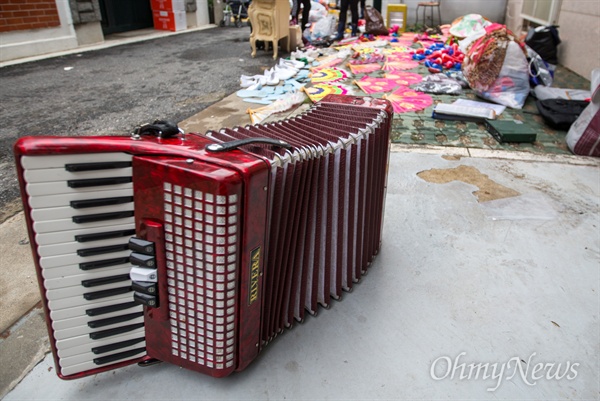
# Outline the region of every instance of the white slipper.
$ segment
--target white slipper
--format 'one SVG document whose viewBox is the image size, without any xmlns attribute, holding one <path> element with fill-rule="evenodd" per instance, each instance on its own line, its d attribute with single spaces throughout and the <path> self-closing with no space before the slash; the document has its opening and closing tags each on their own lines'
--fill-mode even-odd
<svg viewBox="0 0 600 401">
<path fill-rule="evenodd" d="M 276 73 L 273 69 L 268 69 L 270 70 L 265 70 L 264 75 L 265 80 L 265 84 L 268 85 L 274 86 L 279 84 L 280 80 Z"/>
<path fill-rule="evenodd" d="M 251 86 L 255 86 L 260 83 L 260 86 L 265 85 L 267 80 L 266 77 L 259 75 L 252 76 L 242 75 L 240 78 L 240 86 L 243 88 L 247 88 Z"/>
<path fill-rule="evenodd" d="M 280 80 L 286 80 L 296 75 L 298 71 L 298 70 L 295 69 L 290 67 L 282 67 L 278 65 L 277 65 L 273 68 L 277 76 Z"/>
<path fill-rule="evenodd" d="M 282 67 L 291 67 L 298 70 L 304 67 L 305 63 L 300 61 L 289 59 L 291 60 L 281 59 L 280 58 L 278 65 Z"/>
</svg>

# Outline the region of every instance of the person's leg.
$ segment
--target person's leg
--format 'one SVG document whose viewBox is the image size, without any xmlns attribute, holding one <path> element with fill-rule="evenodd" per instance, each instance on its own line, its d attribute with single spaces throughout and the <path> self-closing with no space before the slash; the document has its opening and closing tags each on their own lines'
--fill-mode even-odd
<svg viewBox="0 0 600 401">
<path fill-rule="evenodd" d="M 309 22 L 309 15 L 311 8 L 311 0 L 302 0 L 303 7 L 302 16 L 302 30 L 304 30 Z"/>
<path fill-rule="evenodd" d="M 359 0 L 350 0 L 351 22 L 352 36 L 357 36 L 358 32 L 358 21 L 359 17 L 358 12 L 358 4 Z"/>
<path fill-rule="evenodd" d="M 366 4 L 366 0 L 360 0 L 360 7 L 359 11 L 360 15 L 359 17 L 360 19 L 364 19 Z"/>
<path fill-rule="evenodd" d="M 299 5 L 298 0 L 293 0 L 290 14 L 292 19 L 291 20 L 291 25 L 295 25 L 299 22 L 297 20 L 299 9 Z"/>
<path fill-rule="evenodd" d="M 339 40 L 343 39 L 344 35 L 345 28 L 347 16 L 348 7 L 351 0 L 341 0 L 341 4 L 339 17 L 338 30 L 336 39 Z"/>
</svg>

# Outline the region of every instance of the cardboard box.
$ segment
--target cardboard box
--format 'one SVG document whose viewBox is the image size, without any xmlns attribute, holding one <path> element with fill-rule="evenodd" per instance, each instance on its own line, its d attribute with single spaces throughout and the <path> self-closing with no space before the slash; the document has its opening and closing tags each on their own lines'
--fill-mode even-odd
<svg viewBox="0 0 600 401">
<path fill-rule="evenodd" d="M 154 11 L 181 11 L 185 12 L 185 0 L 151 0 L 151 9 Z"/>
<path fill-rule="evenodd" d="M 304 46 L 302 39 L 302 32 L 299 26 L 298 25 L 294 25 L 289 27 L 289 45 L 290 43 L 289 49 L 286 49 L 286 51 L 294 51 L 298 48 L 303 48 Z"/>
<path fill-rule="evenodd" d="M 176 11 L 171 12 L 167 11 L 154 10 L 153 13 L 154 28 L 158 30 L 163 30 L 176 31 L 185 30 L 187 26 L 186 12 Z"/>
</svg>

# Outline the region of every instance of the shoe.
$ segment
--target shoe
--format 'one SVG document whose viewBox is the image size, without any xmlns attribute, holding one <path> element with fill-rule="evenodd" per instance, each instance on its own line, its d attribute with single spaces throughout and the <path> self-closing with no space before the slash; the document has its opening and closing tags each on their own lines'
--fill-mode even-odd
<svg viewBox="0 0 600 401">
<path fill-rule="evenodd" d="M 265 80 L 265 84 L 268 85 L 274 86 L 279 84 L 280 80 L 273 68 L 268 70 L 265 70 L 264 75 Z"/>
<path fill-rule="evenodd" d="M 315 51 L 312 49 L 307 49 L 303 51 L 301 50 L 297 50 L 291 53 L 291 58 L 294 60 L 301 59 L 305 59 L 310 63 L 314 61 L 316 57 L 319 57 L 319 53 Z"/>
<path fill-rule="evenodd" d="M 257 80 L 254 77 L 243 75 L 240 78 L 240 85 L 242 88 L 246 88 L 255 84 L 256 84 Z"/>
<path fill-rule="evenodd" d="M 294 76 L 298 73 L 298 70 L 294 68 L 290 67 L 284 67 L 277 65 L 272 69 L 274 70 L 276 75 L 280 80 L 284 80 L 284 81 Z"/>
<path fill-rule="evenodd" d="M 291 59 L 287 60 L 283 59 L 280 59 L 278 65 L 281 67 L 291 67 L 297 70 L 301 69 L 304 67 L 305 63 L 297 60 Z"/>
<path fill-rule="evenodd" d="M 251 91 L 257 91 L 261 90 L 263 86 L 260 82 L 256 81 L 255 83 L 247 87 L 246 90 Z"/>
<path fill-rule="evenodd" d="M 264 76 L 258 75 L 252 76 L 242 75 L 240 78 L 240 86 L 243 88 L 248 88 L 252 86 L 256 86 L 256 84 L 260 84 L 260 86 L 266 85 L 268 79 Z"/>
</svg>

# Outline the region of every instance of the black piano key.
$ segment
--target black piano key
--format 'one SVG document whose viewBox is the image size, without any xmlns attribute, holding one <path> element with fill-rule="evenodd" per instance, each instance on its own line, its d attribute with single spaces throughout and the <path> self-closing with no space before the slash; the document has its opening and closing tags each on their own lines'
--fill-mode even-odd
<svg viewBox="0 0 600 401">
<path fill-rule="evenodd" d="M 127 168 L 132 166 L 132 162 L 122 161 L 115 161 L 111 162 L 103 162 L 85 163 L 81 163 L 65 164 L 65 170 L 71 172 L 79 172 L 86 171 L 103 170 L 110 169 Z"/>
<path fill-rule="evenodd" d="M 87 323 L 88 327 L 93 328 L 98 328 L 107 326 L 128 321 L 135 319 L 139 317 L 143 316 L 144 312 L 137 312 L 114 317 L 91 321 Z"/>
<path fill-rule="evenodd" d="M 155 251 L 154 243 L 137 237 L 133 237 L 129 239 L 129 247 L 132 251 L 148 255 L 154 255 Z"/>
<path fill-rule="evenodd" d="M 137 323 L 133 324 L 124 326 L 116 328 L 99 331 L 89 334 L 89 337 L 93 340 L 97 340 L 125 333 L 136 330 L 140 328 L 144 327 L 144 323 Z"/>
<path fill-rule="evenodd" d="M 116 197 L 95 199 L 81 200 L 75 200 L 70 202 L 70 206 L 75 209 L 79 209 L 95 207 L 116 205 L 121 204 L 129 203 L 133 202 L 134 198 L 129 196 L 123 197 Z"/>
<path fill-rule="evenodd" d="M 110 284 L 118 282 L 127 281 L 130 279 L 129 274 L 120 274 L 122 275 L 117 275 L 105 277 L 94 279 L 82 280 L 81 285 L 86 288 L 90 288 L 103 285 Z"/>
<path fill-rule="evenodd" d="M 89 223 L 94 222 L 125 218 L 134 216 L 134 211 L 123 211 L 121 212 L 103 213 L 86 215 L 76 216 L 72 216 L 72 221 L 77 224 Z"/>
<path fill-rule="evenodd" d="M 128 176 L 129 177 L 111 177 L 91 179 L 68 180 L 67 183 L 68 187 L 73 188 L 82 188 L 100 186 L 124 184 L 132 182 L 132 177 Z"/>
<path fill-rule="evenodd" d="M 157 308 L 158 306 L 158 300 L 156 296 L 142 293 L 136 291 L 133 296 L 134 300 L 138 303 L 152 308 Z"/>
<path fill-rule="evenodd" d="M 133 339 L 102 346 L 92 348 L 92 352 L 97 355 L 112 351 L 123 348 L 131 346 L 141 342 L 145 341 L 145 337 L 141 337 L 139 338 Z"/>
<path fill-rule="evenodd" d="M 85 271 L 90 270 L 101 268 L 123 264 L 129 264 L 129 257 L 122 257 L 120 258 L 116 258 L 96 261 L 80 263 L 79 266 L 80 269 Z"/>
<path fill-rule="evenodd" d="M 142 352 L 146 351 L 146 347 L 137 348 L 132 350 L 126 351 L 120 353 L 114 354 L 104 357 L 96 358 L 92 361 L 97 365 L 101 365 L 113 362 L 119 360 L 134 356 Z"/>
<path fill-rule="evenodd" d="M 138 266 L 150 268 L 154 268 L 156 264 L 156 260 L 154 256 L 152 255 L 147 255 L 134 252 L 132 252 L 130 256 L 130 263 Z"/>
<path fill-rule="evenodd" d="M 124 250 L 128 250 L 129 248 L 127 244 L 119 244 L 121 245 L 116 245 L 100 247 L 83 249 L 77 250 L 77 255 L 83 257 L 92 256 L 109 253 L 119 252 Z"/>
<path fill-rule="evenodd" d="M 156 295 L 157 291 L 157 284 L 153 282 L 147 282 L 133 281 L 132 284 L 132 290 L 151 295 Z"/>
<path fill-rule="evenodd" d="M 122 237 L 126 237 L 130 236 L 135 235 L 135 229 L 131 229 L 129 230 L 122 230 L 106 232 L 93 233 L 89 234 L 77 235 L 74 237 L 76 241 L 81 243 L 109 239 Z"/>
<path fill-rule="evenodd" d="M 129 302 L 117 304 L 101 307 L 93 308 L 86 310 L 86 314 L 91 317 L 95 316 L 99 316 L 105 314 L 137 307 L 139 304 L 134 301 Z"/>
<path fill-rule="evenodd" d="M 126 287 L 121 287 L 93 292 L 85 293 L 83 295 L 84 299 L 88 300 L 88 301 L 100 299 L 116 295 L 124 294 L 131 291 L 131 286 L 124 286 Z"/>
</svg>

